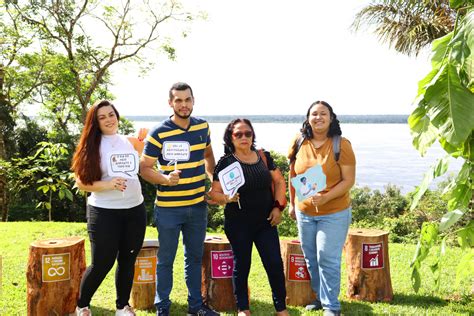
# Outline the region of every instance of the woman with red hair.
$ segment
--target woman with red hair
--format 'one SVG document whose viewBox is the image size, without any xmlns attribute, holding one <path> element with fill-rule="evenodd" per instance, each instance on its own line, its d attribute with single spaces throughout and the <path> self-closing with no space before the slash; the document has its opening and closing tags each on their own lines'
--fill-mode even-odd
<svg viewBox="0 0 474 316">
<path fill-rule="evenodd" d="M 136 315 L 128 302 L 133 281 L 135 260 L 142 246 L 146 227 L 146 212 L 143 202 L 143 197 L 138 176 L 138 157 L 143 149 L 143 139 L 146 134 L 146 129 L 141 129 L 137 138 L 118 135 L 119 114 L 113 104 L 106 100 L 102 100 L 95 103 L 88 111 L 81 137 L 73 158 L 72 169 L 75 174 L 76 184 L 79 189 L 91 193 L 87 199 L 87 225 L 91 246 L 91 256 L 92 262 L 84 274 L 81 283 L 79 299 L 77 303 L 76 315 L 87 316 L 92 315 L 89 304 L 95 292 L 114 264 L 116 259 L 118 264 L 115 275 L 117 315 Z"/>
</svg>

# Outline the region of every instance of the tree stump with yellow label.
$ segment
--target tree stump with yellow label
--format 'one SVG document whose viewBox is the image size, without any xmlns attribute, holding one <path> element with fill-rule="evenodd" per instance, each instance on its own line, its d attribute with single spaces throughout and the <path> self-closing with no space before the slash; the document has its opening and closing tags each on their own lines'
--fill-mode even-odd
<svg viewBox="0 0 474 316">
<path fill-rule="evenodd" d="M 236 311 L 236 304 L 233 292 L 232 280 L 233 266 L 233 255 L 229 241 L 224 237 L 209 236 L 205 238 L 202 265 L 202 281 L 201 292 L 204 303 L 217 311 Z"/>
<path fill-rule="evenodd" d="M 286 289 L 287 294 L 286 299 L 286 304 L 296 306 L 305 306 L 312 302 L 316 299 L 316 295 L 311 287 L 310 278 L 306 265 L 300 243 L 298 240 L 280 240 L 281 247 L 281 251 L 284 268 Z"/>
<path fill-rule="evenodd" d="M 387 302 L 393 300 L 393 292 L 391 283 L 389 259 L 388 244 L 388 232 L 382 230 L 372 229 L 360 229 L 354 228 L 349 230 L 348 237 L 344 247 L 345 256 L 348 280 L 347 296 L 352 299 L 368 301 L 372 302 L 379 301 L 383 301 Z"/>
<path fill-rule="evenodd" d="M 154 308 L 154 303 L 156 284 L 156 272 L 157 254 L 159 247 L 158 240 L 145 240 L 141 249 L 136 259 L 135 266 L 134 280 L 131 292 L 131 305 L 136 309 L 144 310 Z"/>
<path fill-rule="evenodd" d="M 36 241 L 31 244 L 26 275 L 27 279 L 27 313 L 32 316 L 37 315 L 64 315 L 74 312 L 79 294 L 80 282 L 86 267 L 84 242 L 84 238 L 80 237 L 66 237 Z"/>
</svg>

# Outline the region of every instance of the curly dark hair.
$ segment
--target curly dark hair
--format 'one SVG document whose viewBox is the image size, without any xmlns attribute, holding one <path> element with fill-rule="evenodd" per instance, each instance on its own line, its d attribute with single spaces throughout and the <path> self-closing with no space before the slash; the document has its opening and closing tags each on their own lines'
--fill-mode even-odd
<svg viewBox="0 0 474 316">
<path fill-rule="evenodd" d="M 239 123 L 243 123 L 249 126 L 251 130 L 253 135 L 252 138 L 252 142 L 251 149 L 255 151 L 255 143 L 256 137 L 254 129 L 251 123 L 248 119 L 244 118 L 237 118 L 233 120 L 227 125 L 227 126 L 225 130 L 223 139 L 224 141 L 224 153 L 226 154 L 230 154 L 235 152 L 235 148 L 232 142 L 232 135 L 234 127 Z"/>
<path fill-rule="evenodd" d="M 305 139 L 313 139 L 313 133 L 312 128 L 309 122 L 309 118 L 312 108 L 316 105 L 321 104 L 328 108 L 330 115 L 331 121 L 327 135 L 328 137 L 332 137 L 336 135 L 342 135 L 339 119 L 338 121 L 337 116 L 334 112 L 333 109 L 327 102 L 323 101 L 314 101 L 309 107 L 306 114 L 306 120 L 303 122 L 301 130 L 300 128 L 301 136 Z M 290 162 L 292 162 L 296 159 L 298 138 L 293 145 L 292 150 L 289 156 Z"/>
</svg>

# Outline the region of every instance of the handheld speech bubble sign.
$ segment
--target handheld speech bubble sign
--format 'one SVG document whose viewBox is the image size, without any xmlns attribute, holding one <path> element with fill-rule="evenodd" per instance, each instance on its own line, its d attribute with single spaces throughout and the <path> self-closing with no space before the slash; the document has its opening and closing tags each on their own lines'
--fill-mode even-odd
<svg viewBox="0 0 474 316">
<path fill-rule="evenodd" d="M 163 147 L 162 151 L 164 160 L 169 161 L 169 165 L 170 165 L 179 161 L 189 161 L 190 157 L 190 146 L 189 142 L 185 141 L 166 141 L 163 143 Z"/>
<path fill-rule="evenodd" d="M 108 175 L 112 177 L 121 176 L 128 178 L 136 178 L 139 168 L 139 160 L 137 152 L 130 152 L 126 153 L 122 152 L 110 152 L 107 156 L 107 162 Z"/>
<path fill-rule="evenodd" d="M 299 202 L 304 200 L 315 195 L 326 188 L 326 176 L 323 172 L 321 165 L 318 164 L 306 170 L 303 174 L 298 175 L 295 177 L 291 178 L 291 182 L 295 190 Z"/>
<path fill-rule="evenodd" d="M 236 161 L 225 168 L 218 173 L 219 180 L 221 184 L 224 194 L 229 195 L 230 198 L 232 198 L 240 187 L 244 185 L 245 181 L 242 168 L 239 162 Z"/>
</svg>

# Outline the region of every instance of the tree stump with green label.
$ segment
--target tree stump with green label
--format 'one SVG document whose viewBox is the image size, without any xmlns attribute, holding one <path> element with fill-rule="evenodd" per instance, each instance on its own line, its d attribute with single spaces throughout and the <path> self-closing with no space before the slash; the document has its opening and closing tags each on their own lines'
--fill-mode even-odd
<svg viewBox="0 0 474 316">
<path fill-rule="evenodd" d="M 373 229 L 360 229 L 354 228 L 349 230 L 348 237 L 344 247 L 348 282 L 347 281 L 347 298 L 372 302 L 381 301 L 387 302 L 393 300 L 393 292 L 391 283 L 389 259 L 388 244 L 388 231 Z"/>
<path fill-rule="evenodd" d="M 316 295 L 311 287 L 309 273 L 307 269 L 300 243 L 298 240 L 280 240 L 281 248 L 281 252 L 284 268 L 285 280 L 287 296 L 286 297 L 286 304 L 296 306 L 304 306 L 309 304 L 316 299 Z"/>
<path fill-rule="evenodd" d="M 235 311 L 237 307 L 233 293 L 232 279 L 233 263 L 233 255 L 229 241 L 225 237 L 209 236 L 205 238 L 202 265 L 202 281 L 201 292 L 204 303 L 217 311 Z"/>
<path fill-rule="evenodd" d="M 159 247 L 158 240 L 154 239 L 155 240 L 144 240 L 143 245 L 136 259 L 134 277 L 131 293 L 131 305 L 136 309 L 145 310 L 154 308 L 154 303 L 156 284 L 156 272 L 157 254 Z"/>
<path fill-rule="evenodd" d="M 66 237 L 36 241 L 31 244 L 26 275 L 27 279 L 27 312 L 29 316 L 40 315 L 66 315 L 74 312 L 79 294 L 80 282 L 86 267 L 84 242 L 84 238 L 80 237 Z"/>
</svg>

